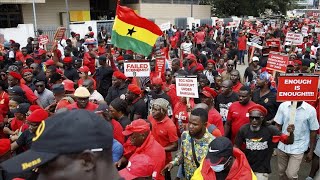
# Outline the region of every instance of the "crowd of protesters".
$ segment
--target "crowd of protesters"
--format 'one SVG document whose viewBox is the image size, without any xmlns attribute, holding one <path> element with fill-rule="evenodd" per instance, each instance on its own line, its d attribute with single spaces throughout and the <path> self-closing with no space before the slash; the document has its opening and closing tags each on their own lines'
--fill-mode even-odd
<svg viewBox="0 0 320 180">
<path fill-rule="evenodd" d="M 271 49 L 291 56 L 285 73 L 320 74 L 320 34 L 315 32 L 316 26 L 301 18 L 288 21 L 279 21 L 275 23 L 254 21 L 242 22 L 236 27 L 228 27 L 224 25 L 211 26 L 205 25 L 183 29 L 173 26 L 159 38 L 151 55 L 147 57 L 112 45 L 110 34 L 103 28 L 96 37 L 90 26 L 84 38 L 75 32 L 71 32 L 71 37 L 63 39 L 56 43 L 48 51 L 30 36 L 26 47 L 22 47 L 12 39 L 4 43 L 4 48 L 0 53 L 0 139 L 0 157 L 1 167 L 0 180 L 24 179 L 57 180 L 147 179 L 228 180 L 267 180 L 272 172 L 271 158 L 276 158 L 277 177 L 282 180 L 297 180 L 302 161 L 312 162 L 308 180 L 320 178 L 316 175 L 319 168 L 320 144 L 317 137 L 320 117 L 320 95 L 317 101 L 312 102 L 298 101 L 294 125 L 289 122 L 292 102 L 277 102 L 277 74 L 266 68 L 268 54 Z M 185 77 L 196 74 L 198 80 L 199 98 L 178 97 L 176 90 L 176 77 Z M 124 73 L 124 61 L 150 61 L 150 77 L 127 77 Z M 278 39 L 281 43 L 277 48 L 265 46 L 262 50 L 247 45 L 248 35 L 253 32 L 262 36 L 266 39 Z M 309 30 L 301 45 L 297 46 L 286 43 L 285 36 L 287 32 L 300 32 L 303 26 L 308 26 Z M 156 69 L 158 56 L 166 57 L 165 72 L 160 72 Z M 239 66 L 246 66 L 245 73 L 239 71 Z M 172 172 L 173 167 L 177 167 L 177 173 Z"/>
</svg>

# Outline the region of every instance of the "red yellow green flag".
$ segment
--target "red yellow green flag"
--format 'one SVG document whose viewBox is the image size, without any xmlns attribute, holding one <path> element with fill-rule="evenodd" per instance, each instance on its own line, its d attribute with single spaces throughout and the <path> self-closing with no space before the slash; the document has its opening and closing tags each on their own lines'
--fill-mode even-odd
<svg viewBox="0 0 320 180">
<path fill-rule="evenodd" d="M 158 26 L 152 22 L 144 18 L 137 15 L 133 10 L 129 8 L 118 4 L 117 6 L 116 15 L 112 31 L 112 35 L 111 42 L 115 46 L 124 49 L 131 50 L 142 55 L 147 56 L 152 52 L 152 49 L 158 37 L 162 35 L 162 32 Z"/>
</svg>

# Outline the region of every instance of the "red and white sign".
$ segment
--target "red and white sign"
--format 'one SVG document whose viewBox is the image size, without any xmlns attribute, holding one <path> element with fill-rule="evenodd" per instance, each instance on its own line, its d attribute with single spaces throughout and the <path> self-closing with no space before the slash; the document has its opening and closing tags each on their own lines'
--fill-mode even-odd
<svg viewBox="0 0 320 180">
<path fill-rule="evenodd" d="M 39 38 L 39 43 L 40 45 L 44 45 L 48 43 L 49 41 L 49 39 L 47 35 L 40 35 Z"/>
<path fill-rule="evenodd" d="M 65 27 L 58 27 L 56 32 L 54 36 L 54 40 L 59 40 L 63 39 L 66 29 Z"/>
<path fill-rule="evenodd" d="M 281 53 L 271 51 L 270 53 L 269 51 L 269 56 L 267 61 L 267 65 L 266 67 L 267 69 L 279 72 L 281 72 L 285 73 L 286 71 L 287 65 L 289 60 L 289 56 L 284 54 L 279 54 Z"/>
<path fill-rule="evenodd" d="M 291 75 L 279 76 L 278 78 L 277 99 L 277 101 L 281 102 L 286 101 L 316 101 L 317 99 L 319 76 L 316 75 L 312 76 L 303 75 L 305 76 L 300 76 L 296 74 L 289 74 Z"/>
<path fill-rule="evenodd" d="M 199 96 L 198 87 L 197 78 L 195 77 L 187 77 L 181 78 L 183 77 L 177 77 L 176 80 L 176 90 L 177 96 L 182 97 L 198 98 Z"/>
<path fill-rule="evenodd" d="M 125 76 L 130 77 L 149 77 L 150 75 L 150 63 L 148 62 L 124 62 L 124 72 Z"/>
<path fill-rule="evenodd" d="M 280 39 L 276 38 L 271 38 L 273 39 L 268 39 L 266 42 L 266 46 L 271 46 L 280 47 L 281 44 Z"/>
<path fill-rule="evenodd" d="M 291 43 L 293 45 L 301 45 L 303 42 L 303 35 L 299 33 L 289 32 L 286 34 L 286 41 Z"/>
<path fill-rule="evenodd" d="M 157 57 L 155 61 L 155 71 L 162 73 L 166 72 L 165 71 L 165 63 L 166 61 L 165 56 L 159 56 L 161 57 Z"/>
<path fill-rule="evenodd" d="M 308 26 L 304 26 L 301 28 L 301 32 L 303 36 L 308 36 L 308 32 L 309 28 Z"/>
</svg>

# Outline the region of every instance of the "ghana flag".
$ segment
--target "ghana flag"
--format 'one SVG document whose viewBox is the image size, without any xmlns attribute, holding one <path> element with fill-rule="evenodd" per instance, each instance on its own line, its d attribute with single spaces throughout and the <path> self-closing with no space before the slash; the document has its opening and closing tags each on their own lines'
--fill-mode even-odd
<svg viewBox="0 0 320 180">
<path fill-rule="evenodd" d="M 158 26 L 152 22 L 148 20 L 137 15 L 133 10 L 129 8 L 118 4 L 117 6 L 116 17 L 113 25 L 111 43 L 115 46 L 123 49 L 130 50 L 143 55 L 148 56 L 152 51 L 152 49 L 158 37 L 162 35 L 162 32 Z"/>
</svg>

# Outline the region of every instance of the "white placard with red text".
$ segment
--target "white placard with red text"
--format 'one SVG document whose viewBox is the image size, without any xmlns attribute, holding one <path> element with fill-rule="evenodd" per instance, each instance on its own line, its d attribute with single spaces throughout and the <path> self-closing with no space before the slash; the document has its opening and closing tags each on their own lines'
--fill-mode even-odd
<svg viewBox="0 0 320 180">
<path fill-rule="evenodd" d="M 198 86 L 197 79 L 196 77 L 177 77 L 176 80 L 176 90 L 177 96 L 182 97 L 199 98 Z"/>
<path fill-rule="evenodd" d="M 150 63 L 148 62 L 124 62 L 124 73 L 126 77 L 149 77 L 150 75 Z"/>
<path fill-rule="evenodd" d="M 289 32 L 286 34 L 286 41 L 291 43 L 291 45 L 301 45 L 303 42 L 303 35 L 299 33 Z"/>
</svg>

